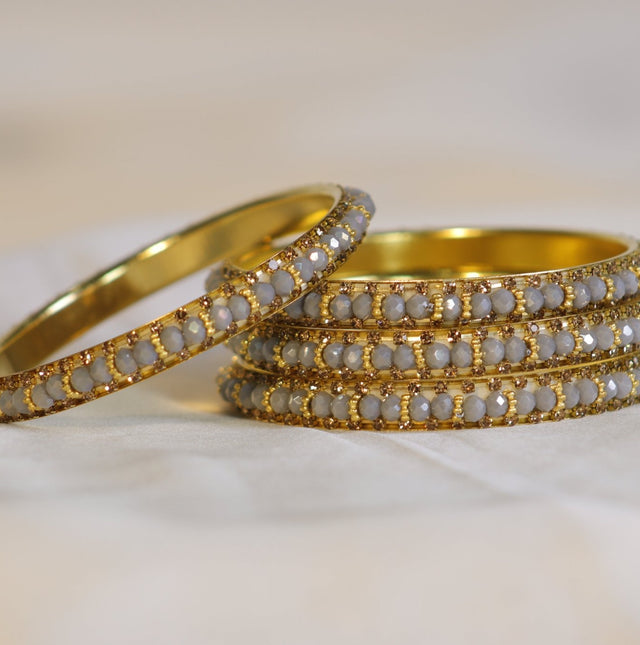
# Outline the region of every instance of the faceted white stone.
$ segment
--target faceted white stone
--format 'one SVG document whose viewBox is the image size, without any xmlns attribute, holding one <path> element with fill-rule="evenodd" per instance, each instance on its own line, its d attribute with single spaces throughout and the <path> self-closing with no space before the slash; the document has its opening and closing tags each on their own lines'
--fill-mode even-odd
<svg viewBox="0 0 640 645">
<path fill-rule="evenodd" d="M 407 345 L 403 344 L 398 346 L 397 346 L 393 353 L 393 363 L 398 369 L 403 370 L 415 369 L 416 365 L 415 357 L 412 348 Z"/>
<path fill-rule="evenodd" d="M 460 368 L 471 367 L 473 360 L 473 351 L 469 343 L 462 341 L 458 341 L 451 346 L 451 363 L 455 366 Z"/>
<path fill-rule="evenodd" d="M 343 220 L 344 224 L 348 225 L 354 232 L 356 240 L 360 240 L 367 229 L 368 223 L 366 216 L 360 211 L 356 209 L 351 209 L 345 216 Z"/>
<path fill-rule="evenodd" d="M 321 302 L 322 298 L 321 294 L 315 292 L 311 292 L 304 298 L 303 307 L 304 312 L 307 316 L 311 318 L 316 319 L 320 318 L 321 312 Z"/>
<path fill-rule="evenodd" d="M 339 241 L 334 236 L 327 234 L 320 236 L 320 243 L 328 247 L 334 255 L 338 254 L 340 249 L 340 245 Z"/>
<path fill-rule="evenodd" d="M 240 381 L 236 378 L 232 379 L 228 379 L 222 386 L 220 390 L 222 396 L 225 401 L 229 402 L 233 402 L 233 394 L 236 386 Z"/>
<path fill-rule="evenodd" d="M 76 392 L 83 393 L 89 392 L 93 389 L 94 385 L 93 379 L 92 379 L 88 369 L 84 366 L 80 366 L 73 371 L 70 378 L 70 384 Z"/>
<path fill-rule="evenodd" d="M 341 343 L 335 342 L 329 344 L 323 349 L 323 353 L 322 355 L 325 362 L 331 368 L 337 369 L 343 366 L 343 359 L 344 345 Z"/>
<path fill-rule="evenodd" d="M 541 289 L 544 299 L 545 307 L 549 309 L 554 309 L 559 307 L 563 304 L 565 296 L 564 291 L 558 284 L 553 283 L 549 283 L 544 285 Z"/>
<path fill-rule="evenodd" d="M 362 369 L 363 363 L 363 347 L 358 344 L 352 344 L 345 347 L 343 355 L 343 361 L 345 366 L 351 370 L 358 370 Z"/>
<path fill-rule="evenodd" d="M 31 394 L 31 399 L 33 403 L 37 408 L 45 410 L 49 409 L 54 403 L 53 398 L 49 396 L 47 392 L 44 384 L 40 383 L 33 387 Z"/>
<path fill-rule="evenodd" d="M 260 337 L 254 337 L 249 343 L 247 348 L 247 352 L 252 361 L 258 363 L 264 360 L 262 351 L 263 349 L 264 339 Z"/>
<path fill-rule="evenodd" d="M 575 348 L 575 339 L 572 333 L 567 330 L 561 330 L 555 334 L 556 353 L 560 356 L 566 356 L 572 352 Z"/>
<path fill-rule="evenodd" d="M 446 420 L 451 418 L 453 414 L 454 405 L 452 397 L 447 393 L 439 393 L 431 400 L 431 412 L 434 417 L 439 420 Z"/>
<path fill-rule="evenodd" d="M 625 319 L 617 321 L 616 325 L 620 332 L 620 343 L 622 347 L 632 344 L 634 341 L 635 334 L 632 326 L 630 323 L 629 319 Z"/>
<path fill-rule="evenodd" d="M 133 348 L 133 355 L 135 360 L 140 367 L 144 366 L 153 365 L 158 359 L 158 355 L 151 341 L 147 340 L 141 340 L 136 343 Z"/>
<path fill-rule="evenodd" d="M 353 301 L 352 307 L 354 316 L 355 316 L 361 320 L 365 320 L 371 317 L 373 299 L 368 293 L 360 293 Z"/>
<path fill-rule="evenodd" d="M 615 339 L 614 333 L 607 325 L 598 325 L 592 328 L 592 332 L 596 340 L 597 348 L 601 350 L 608 350 L 614 345 Z"/>
<path fill-rule="evenodd" d="M 498 418 L 505 415 L 508 410 L 508 399 L 501 391 L 492 391 L 486 398 L 486 410 L 488 415 L 493 418 Z"/>
<path fill-rule="evenodd" d="M 289 402 L 291 391 L 285 387 L 279 387 L 272 392 L 270 398 L 270 404 L 276 414 L 285 414 L 289 412 Z"/>
<path fill-rule="evenodd" d="M 255 386 L 251 396 L 253 404 L 256 409 L 265 411 L 266 407 L 263 400 L 267 389 L 267 386 L 263 384 L 259 384 Z"/>
<path fill-rule="evenodd" d="M 563 393 L 565 397 L 565 409 L 569 410 L 574 408 L 580 401 L 580 393 L 578 389 L 574 384 L 566 382 L 567 383 L 563 383 Z"/>
<path fill-rule="evenodd" d="M 586 378 L 575 380 L 575 385 L 579 392 L 580 396 L 580 403 L 584 405 L 590 405 L 595 402 L 598 396 L 599 392 L 597 384 L 593 381 Z"/>
<path fill-rule="evenodd" d="M 303 301 L 301 298 L 299 298 L 286 307 L 285 310 L 286 314 L 291 318 L 296 320 L 301 318 L 304 316 Z"/>
<path fill-rule="evenodd" d="M 588 286 L 583 282 L 578 281 L 573 283 L 574 295 L 573 307 L 576 309 L 581 309 L 587 306 L 591 301 L 591 292 Z"/>
<path fill-rule="evenodd" d="M 341 321 L 346 320 L 352 317 L 352 305 L 350 297 L 344 294 L 338 294 L 330 301 L 329 308 L 331 313 L 335 319 Z"/>
<path fill-rule="evenodd" d="M 372 215 L 375 213 L 375 207 L 374 203 L 372 199 L 367 193 L 363 193 L 362 192 L 357 189 L 349 188 L 348 191 L 354 193 L 361 193 L 358 197 L 354 199 L 352 203 L 355 205 L 359 205 L 363 207 Z"/>
<path fill-rule="evenodd" d="M 474 423 L 479 421 L 486 415 L 486 405 L 482 398 L 474 394 L 471 394 L 464 399 L 463 406 L 463 413 L 465 421 Z"/>
<path fill-rule="evenodd" d="M 206 328 L 202 320 L 199 317 L 193 316 L 185 320 L 182 327 L 182 331 L 186 347 L 201 344 L 206 339 Z"/>
<path fill-rule="evenodd" d="M 512 292 L 504 288 L 499 288 L 491 293 L 491 301 L 495 312 L 500 315 L 505 315 L 510 313 L 515 309 L 516 301 L 515 297 Z"/>
<path fill-rule="evenodd" d="M 430 415 L 430 404 L 427 398 L 419 394 L 411 396 L 409 403 L 409 414 L 412 420 L 419 422 L 425 421 Z"/>
<path fill-rule="evenodd" d="M 615 383 L 616 387 L 616 398 L 623 399 L 630 395 L 633 388 L 632 382 L 630 378 L 627 373 L 621 372 L 612 373 L 612 377 Z"/>
<path fill-rule="evenodd" d="M 534 287 L 529 286 L 524 289 L 523 292 L 525 303 L 525 311 L 530 314 L 535 314 L 544 306 L 545 300 L 541 291 Z"/>
<path fill-rule="evenodd" d="M 614 290 L 613 299 L 618 300 L 625 296 L 625 284 L 623 280 L 620 276 L 616 274 L 612 274 L 610 277 L 613 282 L 614 286 Z"/>
<path fill-rule="evenodd" d="M 449 365 L 451 358 L 451 352 L 447 344 L 439 342 L 428 344 L 424 350 L 424 356 L 428 367 L 434 369 L 441 369 Z"/>
<path fill-rule="evenodd" d="M 234 336 L 227 341 L 227 345 L 234 353 L 239 354 L 243 354 L 245 345 L 244 344 L 248 337 L 248 332 L 243 332 Z"/>
<path fill-rule="evenodd" d="M 484 293 L 474 293 L 471 297 L 470 301 L 472 317 L 477 318 L 483 318 L 489 315 L 492 310 L 492 302 L 490 296 Z"/>
<path fill-rule="evenodd" d="M 596 275 L 592 275 L 585 281 L 591 293 L 591 302 L 595 303 L 600 301 L 605 298 L 607 292 L 607 288 L 606 284 L 603 279 Z"/>
<path fill-rule="evenodd" d="M 391 368 L 393 359 L 393 350 L 387 345 L 380 344 L 373 348 L 371 355 L 371 362 L 374 368 L 378 370 L 387 370 Z"/>
<path fill-rule="evenodd" d="M 294 340 L 289 340 L 291 341 L 286 342 L 281 351 L 281 355 L 284 362 L 288 365 L 295 365 L 298 363 L 298 359 L 300 348 L 300 343 Z"/>
<path fill-rule="evenodd" d="M 304 412 L 304 399 L 306 398 L 307 394 L 306 390 L 299 389 L 292 392 L 289 399 L 289 408 L 292 413 L 296 415 L 302 415 Z"/>
<path fill-rule="evenodd" d="M 382 312 L 384 317 L 391 322 L 396 322 L 401 320 L 405 314 L 405 303 L 403 298 L 398 294 L 389 294 L 382 300 Z"/>
<path fill-rule="evenodd" d="M 365 394 L 360 400 L 358 404 L 359 413 L 365 420 L 375 420 L 380 416 L 381 410 L 381 402 L 379 398 L 371 394 Z"/>
<path fill-rule="evenodd" d="M 313 278 L 315 271 L 314 264 L 308 258 L 304 257 L 298 257 L 291 265 L 297 270 L 300 275 L 301 279 L 305 282 L 307 282 Z"/>
<path fill-rule="evenodd" d="M 331 405 L 333 397 L 328 392 L 316 392 L 311 401 L 311 410 L 314 415 L 319 418 L 325 418 L 331 415 Z"/>
<path fill-rule="evenodd" d="M 458 319 L 462 312 L 462 302 L 458 296 L 451 294 L 444 297 L 443 302 L 443 311 L 442 316 L 444 321 L 450 322 Z"/>
<path fill-rule="evenodd" d="M 640 343 L 640 321 L 636 318 L 630 318 L 626 320 L 633 331 L 634 336 L 633 341 L 635 343 Z"/>
<path fill-rule="evenodd" d="M 272 337 L 265 340 L 263 344 L 262 349 L 263 360 L 269 363 L 275 363 L 275 348 L 278 343 L 278 337 Z"/>
<path fill-rule="evenodd" d="M 216 331 L 226 331 L 233 321 L 233 316 L 231 311 L 227 306 L 221 305 L 215 305 L 210 309 L 210 314 L 214 327 Z"/>
<path fill-rule="evenodd" d="M 0 409 L 6 416 L 13 417 L 17 415 L 17 413 L 13 405 L 13 392 L 9 391 L 4 391 L 0 396 Z"/>
<path fill-rule="evenodd" d="M 127 348 L 122 348 L 117 353 L 115 357 L 115 365 L 119 372 L 124 375 L 128 375 L 134 373 L 138 368 L 137 364 L 133 356 L 133 353 Z"/>
<path fill-rule="evenodd" d="M 605 394 L 604 401 L 608 401 L 613 398 L 617 395 L 617 386 L 615 381 L 610 374 L 601 376 L 601 381 L 603 382 L 605 390 Z"/>
<path fill-rule="evenodd" d="M 283 269 L 279 269 L 271 276 L 271 282 L 277 295 L 284 298 L 289 297 L 295 286 L 295 282 L 290 273 Z"/>
<path fill-rule="evenodd" d="M 352 247 L 352 241 L 351 237 L 346 229 L 342 227 L 337 226 L 331 228 L 328 232 L 329 234 L 338 240 L 339 246 L 339 251 L 345 251 Z"/>
<path fill-rule="evenodd" d="M 13 407 L 18 414 L 25 415 L 30 415 L 30 410 L 27 404 L 24 388 L 21 387 L 14 391 L 12 398 Z"/>
<path fill-rule="evenodd" d="M 345 420 L 349 419 L 349 396 L 344 394 L 336 396 L 331 403 L 331 412 L 332 416 L 339 420 Z"/>
<path fill-rule="evenodd" d="M 164 327 L 160 334 L 160 341 L 169 353 L 177 353 L 183 350 L 185 342 L 181 330 L 175 326 Z"/>
<path fill-rule="evenodd" d="M 401 400 L 399 396 L 393 394 L 388 396 L 382 401 L 381 408 L 381 415 L 384 420 L 389 422 L 398 421 L 401 415 Z"/>
<path fill-rule="evenodd" d="M 526 415 L 531 413 L 534 410 L 536 403 L 535 395 L 531 392 L 526 390 L 519 389 L 515 391 L 516 403 L 516 412 L 520 415 Z"/>
<path fill-rule="evenodd" d="M 232 315 L 233 321 L 243 321 L 247 319 L 251 312 L 251 306 L 246 297 L 237 294 L 231 296 L 228 301 L 228 308 Z"/>
<path fill-rule="evenodd" d="M 638 278 L 634 272 L 628 269 L 624 269 L 618 273 L 623 282 L 625 287 L 625 295 L 628 296 L 635 295 L 638 291 Z"/>
<path fill-rule="evenodd" d="M 489 337 L 482 341 L 482 346 L 483 360 L 486 365 L 495 365 L 501 362 L 505 356 L 505 348 L 503 343 L 497 338 Z"/>
<path fill-rule="evenodd" d="M 311 368 L 316 366 L 315 352 L 317 347 L 316 343 L 309 341 L 303 343 L 300 349 L 299 354 L 299 360 L 302 365 L 308 368 Z"/>
<path fill-rule="evenodd" d="M 114 379 L 108 368 L 106 359 L 103 357 L 97 357 L 89 367 L 89 372 L 91 377 L 96 384 L 108 384 Z"/>
<path fill-rule="evenodd" d="M 241 407 L 248 409 L 253 409 L 254 407 L 252 396 L 253 391 L 254 387 L 252 383 L 246 383 L 241 386 L 238 397 Z"/>
<path fill-rule="evenodd" d="M 256 282 L 252 288 L 260 306 L 265 306 L 270 305 L 275 297 L 275 290 L 271 284 L 267 282 Z"/>
<path fill-rule="evenodd" d="M 315 271 L 323 271 L 327 268 L 329 261 L 327 253 L 322 248 L 318 247 L 314 247 L 308 250 L 306 254 L 307 259 L 311 262 Z"/>
<path fill-rule="evenodd" d="M 45 385 L 47 392 L 51 398 L 55 401 L 61 401 L 66 399 L 67 395 L 63 387 L 62 376 L 59 374 L 55 374 L 48 379 Z"/>
<path fill-rule="evenodd" d="M 582 342 L 582 353 L 590 353 L 596 350 L 597 344 L 597 340 L 595 336 L 589 328 L 582 328 L 579 332 Z"/>
<path fill-rule="evenodd" d="M 537 353 L 539 361 L 545 361 L 552 357 L 555 353 L 556 347 L 554 338 L 547 334 L 541 333 L 535 336 L 538 347 Z"/>
<path fill-rule="evenodd" d="M 535 392 L 536 404 L 537 409 L 543 412 L 548 412 L 553 409 L 557 402 L 557 396 L 554 390 L 547 386 L 542 386 Z"/>
<path fill-rule="evenodd" d="M 430 315 L 433 308 L 427 297 L 421 294 L 415 294 L 406 301 L 406 312 L 412 319 L 419 320 L 427 319 Z"/>
<path fill-rule="evenodd" d="M 512 336 L 504 341 L 505 355 L 506 360 L 512 363 L 521 363 L 527 355 L 528 348 L 524 340 L 516 336 Z"/>
</svg>

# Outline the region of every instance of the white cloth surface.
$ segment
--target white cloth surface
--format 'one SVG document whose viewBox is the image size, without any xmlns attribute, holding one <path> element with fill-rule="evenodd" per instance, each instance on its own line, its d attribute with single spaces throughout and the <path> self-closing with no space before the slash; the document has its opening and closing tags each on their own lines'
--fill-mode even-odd
<svg viewBox="0 0 640 645">
<path fill-rule="evenodd" d="M 630 644 L 640 642 L 640 411 L 630 408 L 613 414 L 524 427 L 429 433 L 334 432 L 254 423 L 232 414 L 214 391 L 214 374 L 230 355 L 220 347 L 147 382 L 66 413 L 0 429 L 0 643 L 10 645 L 265 643 L 413 643 Z M 379 206 L 374 229 L 411 228 L 461 224 L 588 228 L 640 235 L 638 173 L 640 169 L 639 5 L 631 2 L 353 2 L 187 3 L 179 12 L 163 2 L 15 3 L 2 11 L 0 119 L 0 328 L 7 329 L 64 288 L 148 242 L 197 219 L 197 214 L 305 181 L 338 180 L 370 190 Z M 202 274 L 124 312 L 83 339 L 85 345 L 149 320 L 200 293 Z"/>
</svg>

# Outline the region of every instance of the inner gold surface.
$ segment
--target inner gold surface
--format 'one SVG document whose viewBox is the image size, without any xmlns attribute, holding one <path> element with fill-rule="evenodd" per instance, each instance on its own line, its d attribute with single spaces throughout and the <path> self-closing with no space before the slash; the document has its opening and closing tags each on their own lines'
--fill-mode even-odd
<svg viewBox="0 0 640 645">
<path fill-rule="evenodd" d="M 558 231 L 473 229 L 467 228 L 453 228 L 433 231 L 381 233 L 370 235 L 349 260 L 331 279 L 339 280 L 353 278 L 378 278 L 445 279 L 465 277 L 477 277 L 559 270 L 608 260 L 630 250 L 634 242 L 627 239 L 594 234 Z"/>
<path fill-rule="evenodd" d="M 175 282 L 230 256 L 239 255 L 256 246 L 264 247 L 280 236 L 304 232 L 319 222 L 339 202 L 341 190 L 335 185 L 319 185 L 268 198 L 215 216 L 188 229 L 159 241 L 116 265 L 82 283 L 56 299 L 32 316 L 0 342 L 0 373 L 7 374 L 28 369 L 45 361 L 48 356 L 89 329 L 130 305 Z"/>
<path fill-rule="evenodd" d="M 370 234 L 342 267 L 332 276 L 332 280 L 407 280 L 471 278 L 561 270 L 609 260 L 635 248 L 636 242 L 631 238 L 567 231 L 475 229 L 469 228 L 452 228 L 437 230 L 388 232 Z M 270 249 L 256 249 L 235 262 L 243 266 L 267 255 Z"/>
</svg>

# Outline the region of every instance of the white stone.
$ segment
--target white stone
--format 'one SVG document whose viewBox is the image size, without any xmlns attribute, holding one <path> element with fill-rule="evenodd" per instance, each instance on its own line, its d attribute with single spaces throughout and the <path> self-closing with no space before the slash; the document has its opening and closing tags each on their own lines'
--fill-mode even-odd
<svg viewBox="0 0 640 645">
<path fill-rule="evenodd" d="M 365 320 L 371 317 L 373 299 L 368 293 L 360 293 L 353 301 L 352 307 L 354 315 L 361 320 Z"/>
<path fill-rule="evenodd" d="M 343 359 L 344 345 L 341 343 L 335 342 L 327 345 L 323 350 L 322 356 L 326 364 L 333 369 L 337 369 L 343 366 Z"/>
<path fill-rule="evenodd" d="M 451 358 L 451 353 L 448 345 L 440 342 L 435 342 L 426 346 L 424 353 L 425 361 L 428 367 L 434 369 L 441 369 L 449 365 Z"/>
<path fill-rule="evenodd" d="M 187 347 L 203 343 L 206 337 L 206 328 L 202 320 L 196 316 L 192 316 L 185 320 L 182 326 L 182 331 L 184 340 Z"/>
<path fill-rule="evenodd" d="M 136 362 L 130 349 L 126 348 L 122 348 L 117 353 L 115 357 L 115 366 L 120 373 L 124 375 L 128 375 L 137 371 L 138 367 Z"/>
<path fill-rule="evenodd" d="M 71 387 L 77 392 L 82 393 L 88 393 L 93 389 L 94 385 L 93 379 L 91 377 L 88 368 L 84 366 L 75 368 L 71 375 L 70 380 Z"/>
<path fill-rule="evenodd" d="M 158 360 L 158 355 L 151 341 L 147 340 L 140 340 L 133 346 L 133 355 L 136 362 L 140 367 L 152 365 Z"/>
<path fill-rule="evenodd" d="M 177 353 L 184 349 L 185 342 L 181 331 L 175 326 L 170 326 L 164 328 L 160 333 L 160 340 L 168 353 Z"/>
<path fill-rule="evenodd" d="M 489 315 L 492 310 L 492 302 L 490 296 L 484 293 L 474 293 L 470 299 L 471 311 L 473 318 L 483 318 Z"/>
<path fill-rule="evenodd" d="M 443 302 L 443 309 L 442 316 L 444 321 L 449 322 L 457 320 L 460 316 L 462 312 L 462 302 L 458 296 L 451 294 L 444 297 Z"/>
</svg>

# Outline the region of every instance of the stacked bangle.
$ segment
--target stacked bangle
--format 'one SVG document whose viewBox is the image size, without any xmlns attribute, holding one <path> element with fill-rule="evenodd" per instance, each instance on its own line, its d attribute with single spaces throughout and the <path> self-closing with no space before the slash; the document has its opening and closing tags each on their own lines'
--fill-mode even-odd
<svg viewBox="0 0 640 645">
<path fill-rule="evenodd" d="M 222 394 L 248 415 L 273 421 L 344 428 L 407 429 L 456 428 L 554 420 L 617 408 L 639 400 L 640 300 L 638 296 L 638 243 L 629 238 L 563 232 L 450 229 L 415 233 L 387 233 L 371 236 L 334 277 L 286 308 L 283 313 L 230 341 L 237 358 L 219 377 Z M 238 269 L 229 263 L 211 277 L 211 283 L 235 275 Z"/>
<path fill-rule="evenodd" d="M 374 207 L 367 193 L 330 184 L 308 187 L 277 195 L 223 213 L 156 243 L 58 297 L 0 341 L 0 368 L 7 376 L 0 376 L 0 422 L 23 420 L 57 412 L 115 392 L 184 361 L 260 322 L 318 285 L 347 259 L 365 234 Z M 285 237 L 293 240 L 278 251 L 269 250 L 262 259 L 200 297 L 129 332 L 60 359 L 42 363 L 51 353 L 114 313 L 165 286 L 230 255 L 241 255 L 268 248 L 272 240 Z"/>
</svg>

